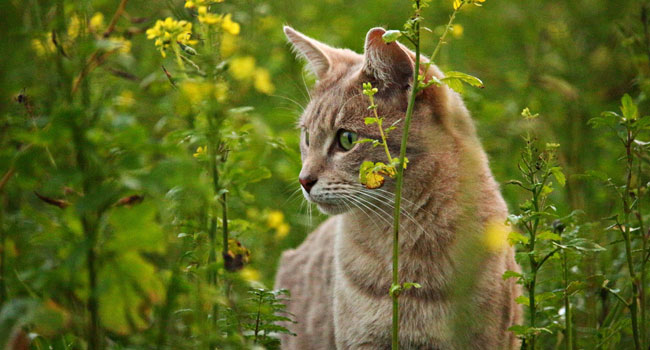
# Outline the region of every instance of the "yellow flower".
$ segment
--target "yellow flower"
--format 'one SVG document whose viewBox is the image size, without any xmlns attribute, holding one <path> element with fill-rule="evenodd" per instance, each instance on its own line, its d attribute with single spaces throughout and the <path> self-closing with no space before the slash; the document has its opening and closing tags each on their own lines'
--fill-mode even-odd
<svg viewBox="0 0 650 350">
<path fill-rule="evenodd" d="M 378 188 L 382 186 L 385 180 L 383 176 L 379 174 L 374 172 L 371 172 L 366 175 L 366 182 L 365 184 L 368 189 L 373 189 Z"/>
<path fill-rule="evenodd" d="M 225 0 L 186 0 L 185 4 L 185 8 L 194 8 L 197 6 L 205 6 L 217 3 L 221 3 Z"/>
<path fill-rule="evenodd" d="M 284 215 L 281 211 L 273 210 L 273 211 L 269 212 L 267 220 L 267 226 L 271 228 L 276 228 L 280 226 L 280 225 L 284 223 Z"/>
<path fill-rule="evenodd" d="M 146 34 L 149 40 L 155 39 L 155 45 L 160 50 L 162 57 L 166 56 L 165 50 L 169 48 L 175 41 L 184 45 L 192 45 L 197 43 L 199 41 L 191 39 L 192 31 L 192 23 L 185 21 L 186 20 L 177 21 L 170 17 L 169 17 L 164 20 L 158 20 L 152 28 L 147 29 Z"/>
<path fill-rule="evenodd" d="M 257 68 L 255 72 L 255 76 L 254 85 L 255 89 L 265 94 L 271 94 L 274 92 L 275 88 L 271 80 L 268 70 L 261 68 Z"/>
<path fill-rule="evenodd" d="M 217 82 L 214 87 L 214 96 L 217 101 L 221 103 L 225 102 L 228 96 L 228 90 L 229 88 L 226 82 Z"/>
<path fill-rule="evenodd" d="M 208 12 L 208 10 L 207 6 L 199 6 L 198 9 L 198 18 L 199 22 L 204 24 L 211 25 L 215 25 L 220 23 L 222 19 L 222 16 L 219 16 L 213 13 Z"/>
<path fill-rule="evenodd" d="M 118 106 L 125 107 L 131 107 L 135 102 L 135 100 L 133 92 L 129 90 L 125 90 L 120 93 L 120 95 L 116 98 L 115 102 Z"/>
<path fill-rule="evenodd" d="M 117 50 L 121 53 L 129 53 L 132 45 L 130 40 L 128 40 L 122 37 L 112 37 L 108 39 L 113 47 L 112 50 Z"/>
<path fill-rule="evenodd" d="M 259 282 L 261 276 L 258 270 L 254 269 L 250 267 L 244 267 L 240 272 L 241 277 L 246 280 L 250 282 Z"/>
<path fill-rule="evenodd" d="M 79 34 L 80 30 L 80 22 L 79 18 L 75 15 L 73 15 L 70 20 L 67 31 L 68 38 L 72 40 L 76 38 Z"/>
<path fill-rule="evenodd" d="M 34 39 L 31 41 L 32 47 L 38 56 L 42 57 L 43 56 L 57 52 L 56 51 L 56 47 L 52 40 L 52 32 L 45 34 L 44 39 Z"/>
<path fill-rule="evenodd" d="M 275 236 L 276 240 L 280 240 L 286 237 L 288 234 L 290 230 L 290 226 L 286 223 L 281 223 L 276 229 L 276 231 Z"/>
<path fill-rule="evenodd" d="M 230 73 L 235 79 L 240 80 L 245 80 L 249 79 L 253 77 L 255 73 L 255 59 L 251 56 L 245 56 L 232 59 L 230 63 L 229 68 Z"/>
<path fill-rule="evenodd" d="M 237 40 L 235 36 L 228 33 L 224 33 L 221 38 L 220 48 L 220 52 L 223 58 L 224 57 L 229 57 L 236 51 L 237 47 Z"/>
<path fill-rule="evenodd" d="M 502 250 L 507 247 L 508 243 L 508 236 L 510 232 L 509 226 L 504 223 L 497 220 L 487 222 L 484 233 L 483 239 L 486 246 L 490 251 L 497 252 Z"/>
<path fill-rule="evenodd" d="M 452 27 L 452 33 L 455 38 L 461 38 L 464 32 L 464 28 L 462 25 L 458 24 L 454 24 Z"/>
<path fill-rule="evenodd" d="M 454 10 L 457 10 L 462 6 L 466 4 L 473 4 L 477 6 L 483 6 L 480 4 L 486 1 L 484 0 L 454 0 L 453 2 L 453 6 Z"/>
<path fill-rule="evenodd" d="M 193 157 L 197 158 L 202 156 L 206 153 L 207 149 L 207 146 L 199 146 L 196 150 L 196 151 L 193 155 Z"/>
<path fill-rule="evenodd" d="M 89 22 L 89 27 L 90 31 L 95 32 L 99 32 L 103 29 L 104 25 L 104 16 L 101 12 L 96 12 L 91 18 Z"/>
<path fill-rule="evenodd" d="M 192 104 L 196 104 L 200 103 L 208 98 L 212 93 L 213 85 L 208 82 L 199 82 L 191 80 L 185 80 L 181 85 L 181 91 L 184 95 Z"/>
<path fill-rule="evenodd" d="M 226 32 L 231 34 L 234 35 L 238 35 L 240 31 L 240 27 L 239 23 L 232 21 L 231 14 L 226 14 L 223 18 L 222 27 Z"/>
</svg>

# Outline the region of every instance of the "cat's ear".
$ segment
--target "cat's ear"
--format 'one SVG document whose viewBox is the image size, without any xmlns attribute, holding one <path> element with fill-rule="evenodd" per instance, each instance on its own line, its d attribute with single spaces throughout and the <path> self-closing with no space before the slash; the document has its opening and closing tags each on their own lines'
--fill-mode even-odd
<svg viewBox="0 0 650 350">
<path fill-rule="evenodd" d="M 389 43 L 383 41 L 382 36 L 386 31 L 382 27 L 373 28 L 367 33 L 365 45 L 363 72 L 388 85 L 403 87 L 408 87 L 413 75 L 413 62 L 406 51 L 408 49 L 396 41 Z"/>
<path fill-rule="evenodd" d="M 306 60 L 311 71 L 321 80 L 328 72 L 330 70 L 338 50 L 318 41 L 308 37 L 288 26 L 284 26 L 284 32 L 289 41 L 291 42 L 295 51 Z"/>
</svg>

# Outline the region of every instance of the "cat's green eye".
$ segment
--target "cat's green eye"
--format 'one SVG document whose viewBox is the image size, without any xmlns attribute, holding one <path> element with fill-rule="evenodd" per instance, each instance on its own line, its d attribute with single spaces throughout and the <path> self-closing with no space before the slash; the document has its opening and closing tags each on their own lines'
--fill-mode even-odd
<svg viewBox="0 0 650 350">
<path fill-rule="evenodd" d="M 338 135 L 338 140 L 340 147 L 344 149 L 346 151 L 348 151 L 353 148 L 358 138 L 358 135 L 354 132 L 346 130 L 339 130 Z"/>
</svg>

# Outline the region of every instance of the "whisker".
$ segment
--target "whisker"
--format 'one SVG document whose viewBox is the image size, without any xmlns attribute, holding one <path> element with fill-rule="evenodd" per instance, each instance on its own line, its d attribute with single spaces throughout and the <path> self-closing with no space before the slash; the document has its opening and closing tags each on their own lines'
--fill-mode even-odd
<svg viewBox="0 0 650 350">
<path fill-rule="evenodd" d="M 309 97 L 309 101 L 310 99 L 311 101 L 312 97 L 310 93 L 309 88 L 307 86 L 305 78 L 305 73 L 307 73 L 303 70 L 301 73 L 301 75 L 304 87 L 306 92 L 307 92 L 307 96 Z M 304 96 L 304 91 L 303 94 Z M 302 90 L 301 91 L 302 93 Z"/>
<path fill-rule="evenodd" d="M 353 205 L 366 215 L 370 221 L 374 224 L 377 229 L 377 230 L 381 231 L 381 229 L 379 226 L 365 210 L 354 201 L 353 200 L 354 197 L 351 195 L 344 195 L 344 198 L 346 198 L 351 201 L 352 206 Z"/>
<path fill-rule="evenodd" d="M 419 229 L 426 233 L 427 233 L 427 230 L 404 208 L 400 208 L 400 212 L 408 219 L 414 223 Z M 373 194 L 368 192 L 358 191 L 359 194 L 364 195 L 370 198 L 377 200 L 377 199 L 381 199 L 381 197 L 373 197 Z M 384 203 L 394 210 L 395 206 L 391 203 Z M 392 216 L 387 213 L 382 209 L 379 209 L 387 215 Z M 369 202 L 368 202 L 369 204 L 373 205 L 375 205 Z M 377 192 L 374 194 L 378 196 Z"/>
<path fill-rule="evenodd" d="M 270 95 L 273 97 L 281 98 L 290 102 L 291 102 L 300 108 L 303 113 L 305 111 L 305 107 L 298 102 L 297 101 L 285 96 L 277 95 Z"/>
<path fill-rule="evenodd" d="M 355 202 L 369 210 L 370 212 L 375 214 L 376 215 L 386 223 L 390 226 L 391 222 L 375 210 L 366 205 L 365 203 L 370 203 L 366 201 L 365 201 L 361 198 L 353 196 L 349 199 Z"/>
</svg>

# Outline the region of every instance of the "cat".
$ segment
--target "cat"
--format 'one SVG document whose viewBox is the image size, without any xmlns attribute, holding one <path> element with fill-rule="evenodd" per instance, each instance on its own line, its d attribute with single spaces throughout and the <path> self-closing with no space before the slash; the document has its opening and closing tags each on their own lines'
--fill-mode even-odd
<svg viewBox="0 0 650 350">
<path fill-rule="evenodd" d="M 378 114 L 384 118 L 384 126 L 397 126 L 386 138 L 392 156 L 399 154 L 403 122 L 412 85 L 415 54 L 399 42 L 385 43 L 382 39 L 384 28 L 373 28 L 366 34 L 364 54 L 331 47 L 285 26 L 284 31 L 295 51 L 305 59 L 318 80 L 312 90 L 311 99 L 300 119 L 302 168 L 299 178 L 304 196 L 323 212 L 332 216 L 311 233 L 298 248 L 282 253 L 274 288 L 286 288 L 292 293 L 286 307 L 298 323 L 283 324 L 296 334 L 281 336 L 282 349 L 391 349 L 392 304 L 389 290 L 392 280 L 392 220 L 395 180 L 387 178 L 382 188 L 368 189 L 359 183 L 359 167 L 364 160 L 387 162 L 384 147 L 373 147 L 371 143 L 355 143 L 354 139 L 381 139 L 377 125 L 365 125 L 364 118 L 370 116 L 368 97 L 362 94 L 362 83 L 369 82 L 379 90 L 375 96 Z M 481 146 L 472 120 L 460 96 L 448 87 L 433 85 L 418 93 L 407 146 L 408 168 L 404 171 L 403 204 L 400 232 L 400 282 L 418 282 L 421 286 L 400 294 L 400 345 L 402 349 L 442 350 L 459 349 L 516 349 L 520 342 L 508 328 L 520 322 L 522 310 L 514 301 L 521 291 L 513 279 L 502 280 L 505 270 L 519 271 L 513 248 L 506 244 L 491 249 L 485 239 L 487 226 L 506 221 L 507 208 L 489 168 L 487 157 Z M 425 74 L 427 78 L 444 76 L 433 63 Z"/>
</svg>

